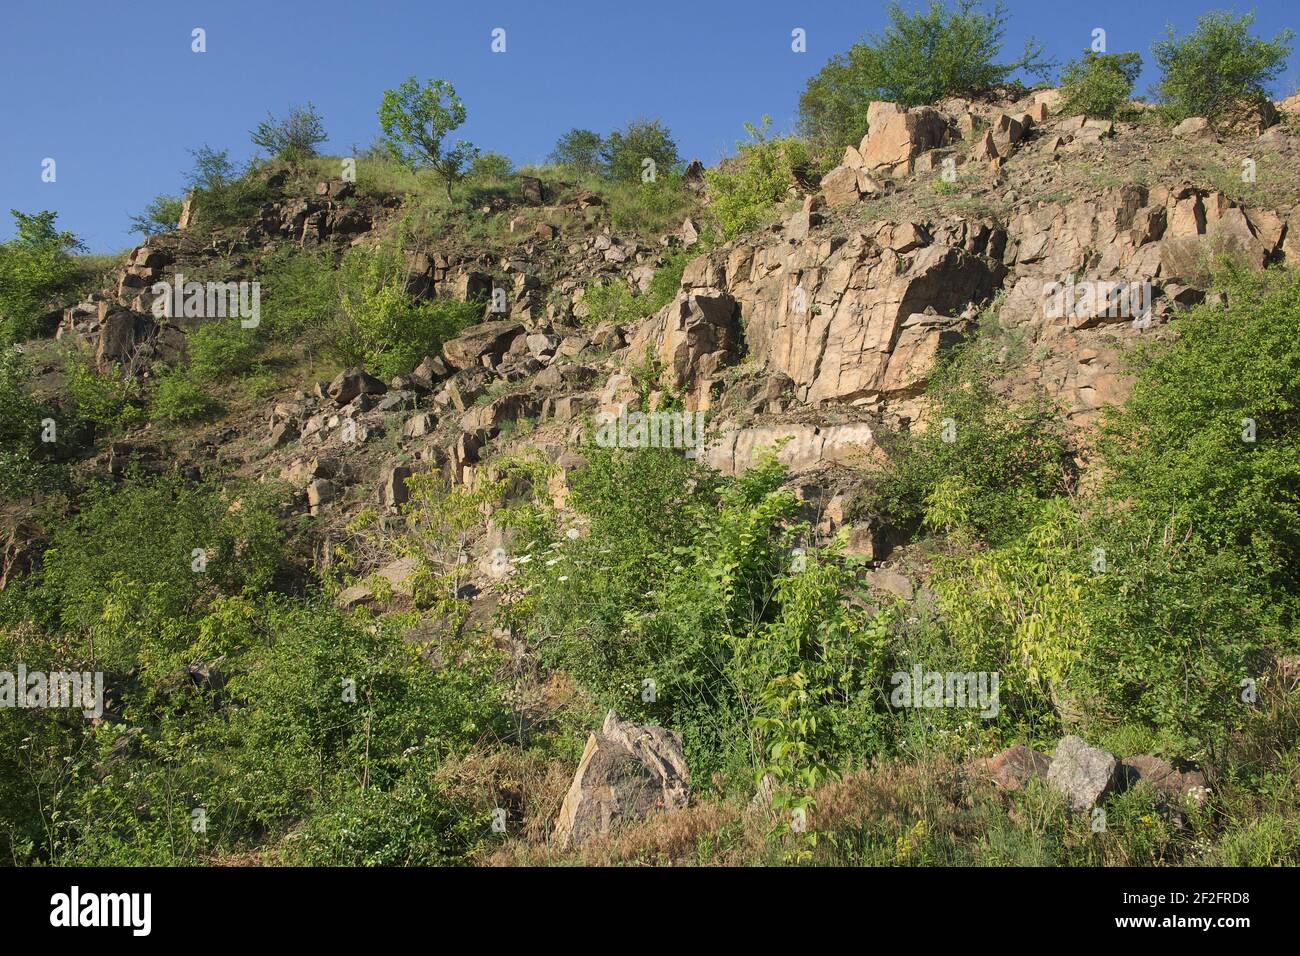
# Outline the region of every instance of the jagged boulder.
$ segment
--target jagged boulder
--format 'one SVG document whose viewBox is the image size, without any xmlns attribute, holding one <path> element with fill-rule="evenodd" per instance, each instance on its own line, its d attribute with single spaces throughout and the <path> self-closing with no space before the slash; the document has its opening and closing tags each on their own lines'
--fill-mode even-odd
<svg viewBox="0 0 1300 956">
<path fill-rule="evenodd" d="M 689 800 L 689 777 L 680 734 L 656 726 L 642 726 L 620 719 L 612 709 L 607 713 L 600 731 L 590 735 L 571 786 L 563 802 L 555 827 L 555 837 L 561 848 L 576 845 L 591 837 L 607 834 L 619 823 L 643 819 L 656 810 L 670 811 L 684 808 Z"/>
<path fill-rule="evenodd" d="M 328 386 L 327 393 L 336 404 L 341 407 L 349 404 L 360 395 L 375 395 L 384 394 L 387 390 L 386 384 L 357 366 L 341 372 Z"/>
<path fill-rule="evenodd" d="M 905 176 L 911 172 L 913 160 L 922 152 L 945 145 L 948 138 L 947 126 L 941 114 L 931 107 L 924 106 L 902 111 L 894 104 L 871 103 L 868 108 L 869 130 L 859 148 L 866 171 Z M 872 116 L 876 116 L 876 124 L 869 121 Z"/>
<path fill-rule="evenodd" d="M 1088 810 L 1104 798 L 1112 789 L 1119 778 L 1117 772 L 1119 764 L 1114 755 L 1102 749 L 1090 747 L 1079 737 L 1070 734 L 1059 741 L 1046 776 L 1047 782 L 1065 797 L 1070 809 L 1080 812 Z"/>
<path fill-rule="evenodd" d="M 722 369 L 735 361 L 739 354 L 741 335 L 736 315 L 736 302 L 730 295 L 689 293 L 681 296 L 639 327 L 629 344 L 628 361 L 634 364 L 645 362 L 651 355 L 664 364 L 671 386 L 687 392 L 687 405 L 692 410 L 706 410 L 709 403 L 708 386 Z"/>
<path fill-rule="evenodd" d="M 525 331 L 521 322 L 510 320 L 497 320 L 477 324 L 461 335 L 444 343 L 443 351 L 448 363 L 458 369 L 465 369 L 480 365 L 485 355 L 495 364 L 506 351 L 517 335 Z"/>
</svg>

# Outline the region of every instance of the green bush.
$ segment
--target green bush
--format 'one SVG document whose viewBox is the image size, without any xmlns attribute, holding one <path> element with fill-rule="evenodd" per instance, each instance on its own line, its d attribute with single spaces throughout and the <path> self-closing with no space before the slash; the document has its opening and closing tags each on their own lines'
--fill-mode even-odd
<svg viewBox="0 0 1300 956">
<path fill-rule="evenodd" d="M 0 244 L 0 348 L 29 338 L 37 333 L 40 319 L 54 304 L 57 297 L 67 292 L 77 276 L 76 263 L 71 253 L 82 245 L 71 232 L 58 232 L 55 227 L 56 213 L 47 210 L 30 216 L 12 208 L 16 229 L 14 239 Z"/>
<path fill-rule="evenodd" d="M 293 107 L 285 117 L 279 119 L 268 113 L 267 121 L 259 124 L 249 135 L 253 144 L 267 150 L 270 156 L 284 158 L 297 162 L 316 156 L 318 146 L 327 140 L 322 119 L 312 104 L 308 103 L 306 107 Z"/>
<path fill-rule="evenodd" d="M 141 214 L 132 216 L 130 232 L 140 233 L 143 237 L 176 229 L 183 210 L 183 200 L 179 197 L 160 195 L 149 202 Z"/>
<path fill-rule="evenodd" d="M 681 731 L 693 776 L 706 780 L 720 772 L 723 788 L 749 793 L 758 774 L 771 773 L 785 800 L 800 801 L 828 773 L 877 747 L 882 718 L 875 693 L 883 663 L 884 630 L 865 609 L 844 603 L 854 577 L 833 554 L 808 559 L 807 568 L 793 563 L 789 552 L 799 530 L 796 498 L 781 486 L 786 474 L 773 457 L 736 479 L 721 482 L 671 450 L 596 451 L 574 479 L 572 507 L 588 524 L 586 535 L 573 539 L 559 533 L 522 567 L 521 600 L 511 608 L 518 627 L 539 644 L 544 661 L 573 675 L 602 708 Z"/>
<path fill-rule="evenodd" d="M 150 401 L 149 414 L 151 419 L 180 423 L 195 421 L 208 416 L 217 408 L 218 404 L 207 387 L 186 370 L 169 370 L 159 378 Z"/>
<path fill-rule="evenodd" d="M 31 371 L 16 349 L 0 350 L 0 499 L 17 497 L 56 483 L 55 468 L 46 462 L 52 444 L 42 441 L 45 420 L 54 421 L 57 436 L 65 426 L 61 415 L 30 397 L 26 390 Z"/>
<path fill-rule="evenodd" d="M 550 163 L 568 167 L 581 174 L 595 173 L 600 170 L 602 164 L 601 153 L 604 146 L 604 138 L 598 133 L 589 130 L 574 128 L 559 138 L 549 158 Z"/>
<path fill-rule="evenodd" d="M 68 393 L 73 400 L 76 418 L 85 423 L 111 431 L 124 429 L 140 422 L 143 417 L 139 384 L 134 377 L 124 374 L 122 368 L 115 366 L 107 372 L 99 372 L 86 357 L 78 354 L 70 354 L 65 361 L 66 385 Z"/>
<path fill-rule="evenodd" d="M 994 369 L 978 339 L 958 346 L 932 378 L 926 393 L 933 403 L 924 432 L 893 435 L 883 431 L 879 437 L 891 460 L 886 470 L 871 477 L 854 503 L 860 517 L 908 534 L 919 529 L 923 522 L 938 530 L 958 531 L 994 542 L 1024 530 L 1036 515 L 1040 502 L 1066 491 L 1072 480 L 1072 468 L 1059 410 L 1043 398 L 1011 403 L 993 392 Z"/>
<path fill-rule="evenodd" d="M 652 169 L 656 179 L 673 173 L 679 161 L 677 146 L 667 128 L 660 121 L 643 119 L 631 122 L 622 130 L 612 132 L 604 141 L 600 149 L 600 154 L 607 175 L 617 183 L 643 183 L 648 170 Z"/>
<path fill-rule="evenodd" d="M 1141 57 L 1138 53 L 1100 54 L 1086 50 L 1081 59 L 1070 64 L 1063 70 L 1061 80 L 1062 103 L 1061 112 L 1066 115 L 1086 114 L 1093 117 L 1114 118 L 1127 106 L 1135 82 L 1141 70 Z"/>
<path fill-rule="evenodd" d="M 258 175 L 251 167 L 240 174 L 229 159 L 228 152 L 204 146 L 191 152 L 195 163 L 193 170 L 187 176 L 187 186 L 191 190 L 195 221 L 204 228 L 223 227 L 243 224 L 257 213 L 263 205 L 279 197 L 267 178 Z"/>
<path fill-rule="evenodd" d="M 771 118 L 764 116 L 761 125 L 744 124 L 751 141 L 738 144 L 739 156 L 735 167 L 708 169 L 705 174 L 709 197 L 726 239 L 732 239 L 763 224 L 777 204 L 787 198 L 788 192 L 809 171 L 810 159 L 806 146 L 794 137 L 766 138 Z"/>
<path fill-rule="evenodd" d="M 235 488 L 188 487 L 174 478 L 128 484 L 118 491 L 96 486 L 87 493 L 77 514 L 55 530 L 38 581 L 39 621 L 52 630 L 63 630 L 88 646 L 90 655 L 108 669 L 125 669 L 146 663 L 141 655 L 149 651 L 159 666 L 191 646 L 199 636 L 192 629 L 206 602 L 219 594 L 262 593 L 273 583 L 280 568 L 279 533 L 265 493 L 243 488 L 236 503 Z M 196 550 L 204 551 L 203 570 L 195 570 Z"/>
<path fill-rule="evenodd" d="M 246 329 L 236 320 L 218 320 L 204 324 L 187 335 L 186 344 L 190 371 L 197 382 L 216 383 L 243 375 L 254 365 L 262 351 L 263 341 L 260 329 Z"/>
<path fill-rule="evenodd" d="M 1274 79 L 1285 69 L 1295 31 L 1284 29 L 1270 41 L 1255 39 L 1249 32 L 1254 20 L 1253 13 L 1235 17 L 1228 12 L 1212 11 L 1198 17 L 1196 30 L 1180 39 L 1170 26 L 1167 37 L 1153 45 L 1153 53 L 1161 75 L 1155 90 L 1172 120 L 1178 121 L 1191 116 L 1215 117 L 1240 101 L 1267 98 L 1265 84 Z"/>
<path fill-rule="evenodd" d="M 594 281 L 588 284 L 584 291 L 583 301 L 589 310 L 584 322 L 594 325 L 609 322 L 624 324 L 639 321 L 654 314 L 674 299 L 680 291 L 681 279 L 690 257 L 686 250 L 678 248 L 667 253 L 664 262 L 657 270 L 645 292 L 635 296 L 626 281 L 615 279 L 602 283 Z"/>
<path fill-rule="evenodd" d="M 1142 349 L 1135 357 L 1139 374 L 1129 401 L 1106 419 L 1103 441 L 1115 499 L 1131 498 L 1142 515 L 1160 523 L 1171 517 L 1189 525 L 1212 547 L 1239 553 L 1258 572 L 1294 594 L 1300 586 L 1300 433 L 1296 416 L 1300 403 L 1300 271 L 1276 269 L 1261 273 L 1233 270 L 1220 274 L 1215 283 L 1226 296 L 1226 304 L 1197 306 L 1178 321 L 1179 337 L 1172 346 Z"/>
<path fill-rule="evenodd" d="M 344 257 L 338 272 L 338 311 L 333 323 L 330 346 L 345 364 L 361 364 L 383 377 L 409 373 L 425 356 L 438 354 L 442 343 L 482 316 L 482 304 L 445 299 L 418 300 L 406 291 L 406 270 L 399 239 L 374 249 L 354 248 Z"/>
<path fill-rule="evenodd" d="M 799 101 L 801 131 L 831 154 L 857 142 L 866 131 L 866 108 L 872 100 L 891 101 L 906 107 L 931 104 L 948 95 L 971 95 L 1005 84 L 1018 71 L 1039 74 L 1047 68 L 1041 45 L 1029 38 L 1020 57 L 1012 62 L 998 63 L 1007 22 L 1005 8 L 999 1 L 987 12 L 980 11 L 978 0 L 958 0 L 950 8 L 934 0 L 926 10 L 908 14 L 898 3 L 891 3 L 887 11 L 890 23 L 884 33 L 833 58 L 819 73 L 810 79 Z"/>
</svg>

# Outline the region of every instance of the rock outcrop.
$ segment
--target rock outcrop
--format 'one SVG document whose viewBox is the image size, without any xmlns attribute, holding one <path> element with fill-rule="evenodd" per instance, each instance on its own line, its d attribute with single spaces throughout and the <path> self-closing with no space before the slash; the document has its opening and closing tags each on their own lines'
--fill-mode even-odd
<svg viewBox="0 0 1300 956">
<path fill-rule="evenodd" d="M 576 845 L 593 836 L 608 834 L 618 824 L 642 819 L 654 811 L 683 809 L 689 801 L 689 775 L 683 754 L 680 734 L 657 727 L 637 725 L 620 719 L 613 710 L 606 715 L 600 732 L 591 734 L 555 824 L 554 837 L 561 847 Z"/>
</svg>

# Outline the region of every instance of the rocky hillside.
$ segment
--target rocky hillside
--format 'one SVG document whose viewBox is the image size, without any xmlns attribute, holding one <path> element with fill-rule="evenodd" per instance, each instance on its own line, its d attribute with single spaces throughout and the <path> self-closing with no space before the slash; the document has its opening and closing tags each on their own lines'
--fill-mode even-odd
<svg viewBox="0 0 1300 956">
<path fill-rule="evenodd" d="M 24 343 L 31 399 L 74 415 L 69 350 L 142 409 L 195 354 L 195 335 L 214 326 L 264 338 L 256 368 L 210 381 L 219 402 L 193 418 L 141 415 L 77 426 L 56 450 L 68 483 L 8 500 L 0 565 L 7 628 L 34 649 L 55 620 L 29 590 L 39 584 L 52 602 L 73 602 L 69 542 L 141 520 L 122 489 L 165 481 L 178 526 L 190 521 L 186 494 L 221 503 L 202 541 L 156 535 L 160 548 L 232 570 L 216 604 L 172 634 L 163 615 L 120 626 L 106 607 L 149 608 L 148 589 L 124 590 L 72 627 L 139 656 L 96 658 L 108 676 L 102 747 L 85 773 L 101 778 L 172 751 L 172 711 L 230 707 L 234 745 L 204 723 L 204 753 L 298 750 L 253 714 L 278 652 L 312 662 L 297 691 L 344 687 L 343 722 L 360 712 L 365 756 L 348 808 L 387 846 L 400 842 L 371 818 L 370 788 L 406 795 L 409 753 L 432 747 L 418 784 L 437 795 L 434 809 L 402 795 L 398 817 L 437 820 L 440 858 L 500 863 L 562 859 L 691 861 L 711 834 L 719 861 L 812 858 L 808 830 L 879 835 L 902 858 L 930 844 L 908 808 L 918 787 L 937 796 L 929 824 L 958 844 L 1014 825 L 1016 800 L 1039 789 L 1060 803 L 1063 833 L 1106 818 L 1158 830 L 1160 847 L 1189 845 L 1212 826 L 1211 794 L 1236 785 L 1230 749 L 1180 720 L 1177 688 L 1127 723 L 1108 706 L 1141 683 L 1170 680 L 1174 648 L 1146 670 L 1115 649 L 1089 678 L 1069 676 L 1090 623 L 1001 564 L 1012 525 L 1048 534 L 1023 502 L 1075 500 L 1125 467 L 1097 456 L 1105 414 L 1130 400 L 1140 356 L 1178 341 L 1184 315 L 1251 304 L 1221 276 L 1286 275 L 1300 257 L 1300 107 L 1295 98 L 1218 125 L 1062 115 L 1056 89 L 915 106 L 871 103 L 868 135 L 819 178 L 795 183 L 764 226 L 725 240 L 711 227 L 711 198 L 698 163 L 685 171 L 680 225 L 664 233 L 613 220 L 608 198 L 552 169 L 534 170 L 447 217 L 428 219 L 417 194 L 334 177 L 264 173 L 269 199 L 237 224 L 205 221 L 201 204 L 130 252 L 100 288 L 61 309 L 53 335 Z M 281 318 L 299 291 L 284 263 L 306 255 L 326 272 L 387 248 L 400 256 L 398 292 L 412 302 L 470 310 L 439 348 L 400 368 L 339 362 L 322 315 L 294 327 Z M 958 446 L 972 468 L 1003 447 L 958 444 L 1008 409 L 1030 432 L 1038 484 L 979 526 L 980 497 L 935 479 L 904 509 L 880 484 L 927 447 Z M 341 841 L 345 821 L 307 818 L 303 795 L 276 793 L 274 814 L 242 810 L 241 801 L 279 770 L 250 768 L 225 791 L 178 795 L 224 820 L 255 818 L 254 836 L 196 846 L 200 858 L 271 862 Z M 923 674 L 993 675 L 992 709 L 1011 715 L 984 725 L 964 711 L 930 728 L 959 742 L 919 758 L 917 736 L 884 729 L 914 664 L 918 708 Z M 1288 621 L 1260 619 L 1245 657 L 1197 679 L 1276 691 L 1298 674 Z M 259 283 L 260 316 L 213 314 L 210 304 L 157 306 L 156 283 Z M 827 746 L 802 719 L 820 693 L 853 757 L 791 763 L 782 747 L 748 762 L 740 751 L 785 739 L 800 754 Z M 978 354 L 988 401 L 974 418 L 949 408 L 954 378 Z M 989 645 L 923 644 L 927 627 L 990 635 L 1009 627 L 1001 664 Z M 415 669 L 358 649 L 380 632 L 414 652 Z M 244 564 L 268 536 L 284 542 L 273 569 L 259 578 Z M 323 610 L 329 625 L 258 607 L 265 595 Z M 1088 589 L 1083 572 L 1042 560 L 1053 589 Z M 797 667 L 755 663 L 796 628 Z M 1138 625 L 1118 609 L 1115 627 L 1183 633 L 1187 620 Z M 1118 835 L 1100 861 L 1128 863 L 1133 840 Z M 268 517 L 216 540 L 239 509 Z M 718 690 L 698 675 L 715 653 L 728 684 Z M 420 702 L 375 709 L 398 685 Z M 145 790 L 134 796 L 150 819 L 165 796 Z M 974 610 L 955 601 L 953 583 L 989 603 Z M 1084 555 L 1103 540 L 1070 526 Z M 783 583 L 755 585 L 755 562 Z M 84 573 L 112 574 L 112 553 Z M 1102 679 L 1129 667 L 1122 689 Z M 1115 537 L 1112 561 L 1131 557 Z M 954 559 L 975 576 L 954 580 Z"/>
</svg>

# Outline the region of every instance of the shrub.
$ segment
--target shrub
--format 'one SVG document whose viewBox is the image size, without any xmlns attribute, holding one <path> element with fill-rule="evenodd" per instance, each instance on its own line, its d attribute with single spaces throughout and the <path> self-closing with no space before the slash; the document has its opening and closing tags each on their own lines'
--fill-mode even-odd
<svg viewBox="0 0 1300 956">
<path fill-rule="evenodd" d="M 1081 59 L 1068 65 L 1062 74 L 1061 83 L 1063 98 L 1061 110 L 1064 115 L 1086 114 L 1095 117 L 1115 118 L 1127 104 L 1135 82 L 1141 70 L 1141 56 L 1133 52 L 1114 54 L 1100 54 L 1086 50 Z"/>
<path fill-rule="evenodd" d="M 333 324 L 334 336 L 331 346 L 346 364 L 363 364 L 383 377 L 408 373 L 424 356 L 437 354 L 443 342 L 482 315 L 482 307 L 478 303 L 449 300 L 418 300 L 405 291 L 407 271 L 398 239 L 375 249 L 354 248 L 343 258 L 338 275 L 338 314 Z"/>
<path fill-rule="evenodd" d="M 470 165 L 468 174 L 471 178 L 503 180 L 508 179 L 514 172 L 513 162 L 505 155 L 494 152 L 487 152 L 476 156 Z"/>
<path fill-rule="evenodd" d="M 150 402 L 149 415 L 151 419 L 168 421 L 175 423 L 194 421 L 206 417 L 216 409 L 217 403 L 208 389 L 185 370 L 169 370 L 159 378 Z"/>
<path fill-rule="evenodd" d="M 139 384 L 134 377 L 124 374 L 121 368 L 116 366 L 107 372 L 99 372 L 84 356 L 73 354 L 68 356 L 65 365 L 68 392 L 73 399 L 76 418 L 88 424 L 112 431 L 128 427 L 139 422 L 142 416 Z"/>
<path fill-rule="evenodd" d="M 147 236 L 176 229 L 183 210 L 183 200 L 179 197 L 160 195 L 149 202 L 142 213 L 131 217 L 132 224 L 129 230 Z"/>
<path fill-rule="evenodd" d="M 762 224 L 776 204 L 785 199 L 789 190 L 807 171 L 810 161 L 806 146 L 795 137 L 766 138 L 771 118 L 764 116 L 760 127 L 745 123 L 751 141 L 738 144 L 739 155 L 737 164 L 731 169 L 718 168 L 707 170 L 705 176 L 712 207 L 721 224 L 724 238 L 731 239 Z"/>
<path fill-rule="evenodd" d="M 656 180 L 673 172 L 679 161 L 677 147 L 667 127 L 657 120 L 641 120 L 630 122 L 623 130 L 613 132 L 606 138 L 599 152 L 608 176 L 616 182 L 627 183 L 641 183 L 647 181 L 646 177 L 651 170 Z"/>
<path fill-rule="evenodd" d="M 285 117 L 279 119 L 268 113 L 267 120 L 259 125 L 249 134 L 253 144 L 267 150 L 271 156 L 300 161 L 317 155 L 317 146 L 327 141 L 322 118 L 309 102 L 306 107 L 293 107 Z"/>
<path fill-rule="evenodd" d="M 84 496 L 79 513 L 55 529 L 39 578 L 33 581 L 41 599 L 37 619 L 48 628 L 65 632 L 108 670 L 125 670 L 141 664 L 165 673 L 202 636 L 194 628 L 209 602 L 220 595 L 260 594 L 272 584 L 280 567 L 279 535 L 265 489 L 190 487 L 171 477 L 127 484 L 118 490 L 96 485 Z M 205 554 L 202 570 L 195 570 L 196 548 Z"/>
<path fill-rule="evenodd" d="M 205 324 L 188 334 L 186 341 L 190 371 L 197 382 L 218 382 L 242 375 L 255 363 L 262 349 L 262 339 L 258 329 L 246 329 L 236 320 L 217 320 Z"/>
<path fill-rule="evenodd" d="M 1216 286 L 1227 295 L 1226 305 L 1200 305 L 1179 319 L 1179 337 L 1171 346 L 1147 348 L 1136 355 L 1137 379 L 1130 400 L 1106 419 L 1103 442 L 1117 500 L 1131 496 L 1143 516 L 1162 523 L 1171 516 L 1189 524 L 1211 546 L 1240 553 L 1257 571 L 1293 593 L 1300 584 L 1300 436 L 1296 415 L 1300 404 L 1300 272 L 1287 269 L 1257 274 L 1233 269 L 1218 276 Z"/>
<path fill-rule="evenodd" d="M 193 194 L 193 208 L 198 222 L 207 227 L 219 227 L 239 224 L 252 217 L 260 207 L 273 198 L 273 189 L 266 179 L 252 174 L 251 168 L 241 175 L 230 160 L 227 150 L 214 150 L 206 145 L 190 152 L 196 164 L 187 177 L 187 185 Z"/>
<path fill-rule="evenodd" d="M 674 299 L 680 291 L 681 278 L 690 256 L 685 249 L 676 249 L 666 254 L 664 263 L 659 267 L 645 292 L 640 295 L 634 295 L 627 282 L 619 279 L 609 280 L 603 284 L 595 281 L 588 284 L 584 291 L 583 302 L 589 310 L 584 322 L 594 325 L 609 322 L 624 324 L 641 320 L 654 314 Z"/>
<path fill-rule="evenodd" d="M 55 226 L 57 213 L 49 211 L 28 215 L 11 208 L 16 227 L 14 239 L 0 244 L 0 347 L 29 338 L 38 332 L 39 320 L 49 309 L 56 297 L 66 292 L 78 274 L 72 252 L 82 245 L 71 232 L 58 232 Z"/>
<path fill-rule="evenodd" d="M 57 429 L 64 426 L 54 410 L 45 407 L 29 396 L 25 389 L 30 373 L 17 350 L 7 349 L 0 353 L 0 498 L 18 497 L 54 482 L 53 468 L 43 462 L 51 445 L 41 440 L 45 419 L 53 420 Z"/>
<path fill-rule="evenodd" d="M 574 128 L 559 138 L 549 158 L 550 163 L 569 167 L 580 174 L 594 173 L 601 169 L 604 138 L 598 133 L 588 130 Z"/>
<path fill-rule="evenodd" d="M 1212 11 L 1198 17 L 1196 30 L 1179 39 L 1170 27 L 1167 37 L 1153 45 L 1153 53 L 1161 74 L 1155 91 L 1175 122 L 1191 116 L 1215 117 L 1238 101 L 1266 98 L 1265 84 L 1280 75 L 1290 54 L 1294 30 L 1281 30 L 1270 42 L 1255 38 L 1249 32 L 1254 20 L 1253 13 L 1238 17 L 1226 12 Z"/>
<path fill-rule="evenodd" d="M 800 99 L 800 123 L 805 134 L 833 153 L 857 141 L 865 130 L 866 106 L 873 100 L 892 101 L 908 107 L 933 103 L 946 96 L 975 94 L 1004 84 L 1019 70 L 1038 75 L 1047 69 L 1041 44 L 1027 39 L 1022 55 L 1014 61 L 998 63 L 1007 22 L 1006 9 L 999 1 L 987 12 L 980 12 L 977 0 L 959 0 L 950 8 L 934 0 L 926 10 L 908 14 L 895 2 L 886 10 L 891 23 L 882 34 L 832 59 L 807 85 Z"/>
<path fill-rule="evenodd" d="M 290 341 L 307 338 L 309 347 L 328 337 L 327 324 L 337 308 L 337 278 L 331 263 L 315 251 L 288 246 L 277 249 L 263 264 L 262 279 L 266 297 L 259 331 L 266 340 Z"/>
<path fill-rule="evenodd" d="M 881 434 L 881 441 L 889 454 L 890 464 L 867 482 L 854 505 L 862 517 L 909 534 L 925 522 L 931 527 L 996 541 L 1023 531 L 1036 514 L 1040 502 L 1068 490 L 1072 481 L 1072 466 L 1058 409 L 1042 398 L 1010 403 L 992 391 L 993 369 L 985 365 L 978 339 L 960 346 L 933 377 L 926 393 L 934 403 L 925 432 L 901 435 Z"/>
</svg>

